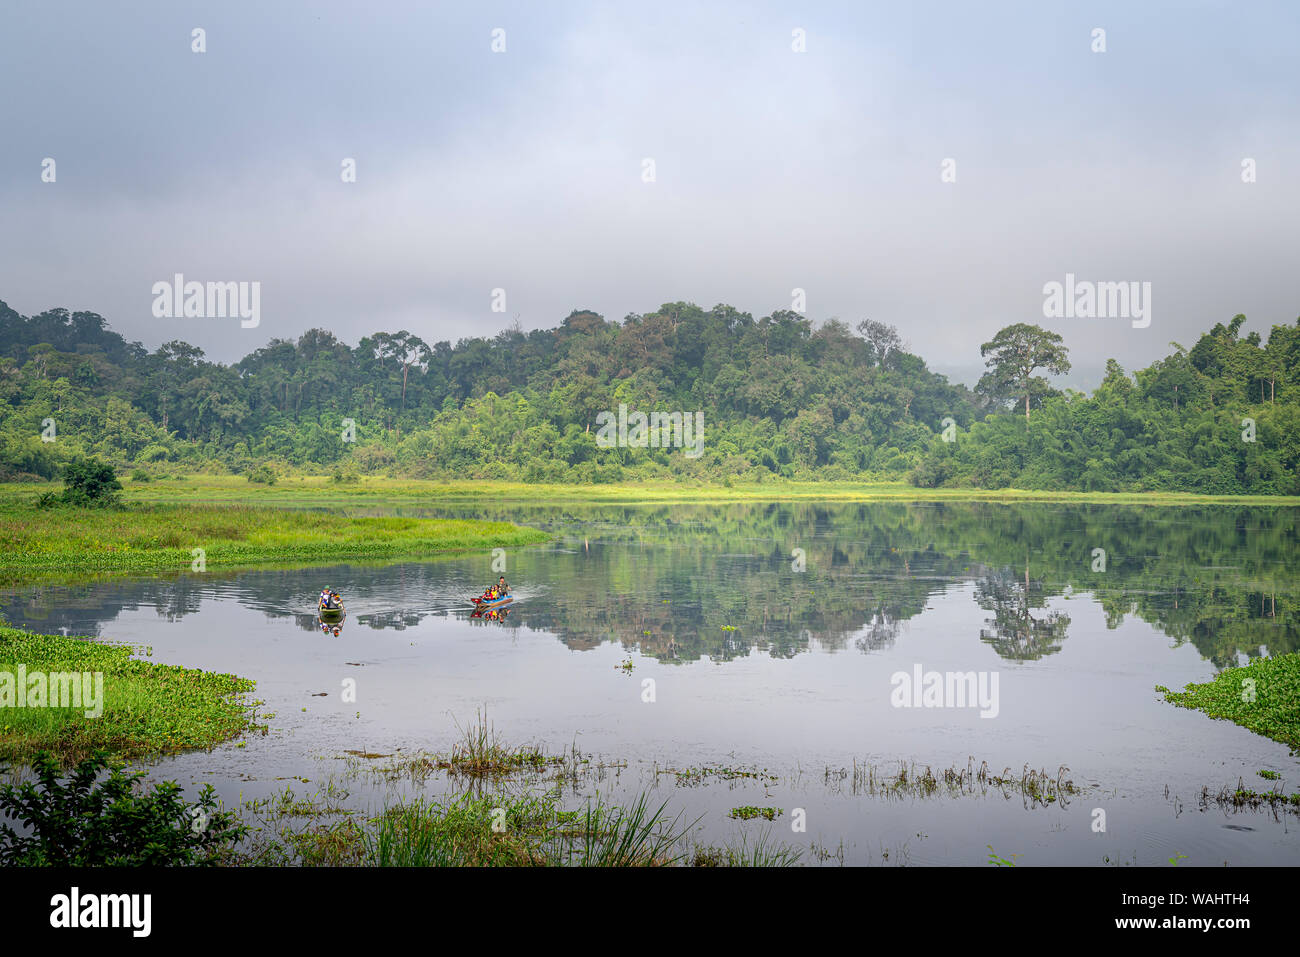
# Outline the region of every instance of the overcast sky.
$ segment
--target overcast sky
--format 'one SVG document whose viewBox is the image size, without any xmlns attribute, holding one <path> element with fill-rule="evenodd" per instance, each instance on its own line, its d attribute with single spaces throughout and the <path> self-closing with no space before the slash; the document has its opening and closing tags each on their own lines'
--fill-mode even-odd
<svg viewBox="0 0 1300 957">
<path fill-rule="evenodd" d="M 808 317 L 891 322 L 932 367 L 973 382 L 980 344 L 1009 322 L 1035 322 L 1062 333 L 1077 367 L 1072 384 L 1092 386 L 1107 356 L 1137 368 L 1240 311 L 1259 332 L 1300 317 L 1300 3 L 1273 3 L 723 3 L 337 3 L 5 2 L 0 14 L 0 298 L 25 315 L 56 306 L 101 312 L 119 332 L 150 347 L 180 337 L 229 362 L 268 342 L 322 325 L 351 343 L 371 331 L 406 329 L 431 342 L 494 334 L 517 317 L 524 329 L 554 326 L 576 307 L 617 319 L 675 300 L 730 304 L 758 316 L 791 307 L 793 288 L 806 289 Z M 1042 286 L 1070 272 L 1082 280 L 1151 282 L 1152 324 L 1140 330 L 1124 319 L 1044 319 Z M 155 319 L 151 286 L 178 273 L 188 280 L 261 282 L 261 325 L 244 330 L 236 319 Z M 341 182 L 343 159 L 356 159 L 357 182 Z M 193 28 L 206 30 L 206 53 L 191 52 Z M 44 158 L 56 160 L 56 182 L 41 182 Z M 506 290 L 506 313 L 492 312 L 493 289 Z M 1242 183 L 1243 159 L 1255 160 L 1257 182 Z M 1093 29 L 1105 29 L 1105 53 L 1093 52 Z M 955 160 L 956 182 L 940 180 L 946 158 Z M 505 52 L 493 53 L 493 29 L 505 30 Z M 805 31 L 806 53 L 793 51 L 793 30 Z M 655 182 L 643 182 L 644 159 L 654 160 Z"/>
</svg>

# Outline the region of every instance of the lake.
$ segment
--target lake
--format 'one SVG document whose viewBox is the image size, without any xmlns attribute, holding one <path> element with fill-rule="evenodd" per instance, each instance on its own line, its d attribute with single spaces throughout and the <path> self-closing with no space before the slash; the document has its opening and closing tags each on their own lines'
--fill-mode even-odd
<svg viewBox="0 0 1300 957">
<path fill-rule="evenodd" d="M 607 767 L 566 784 L 574 808 L 595 791 L 621 799 L 644 792 L 690 822 L 699 841 L 749 841 L 762 832 L 803 851 L 804 863 L 988 865 L 991 851 L 1024 865 L 1073 864 L 1209 865 L 1300 863 L 1300 816 L 1203 803 L 1203 790 L 1270 789 L 1259 770 L 1278 771 L 1288 792 L 1296 790 L 1297 762 L 1285 746 L 1229 723 L 1165 703 L 1156 685 L 1177 689 L 1251 657 L 1298 650 L 1295 510 L 1226 506 L 1144 507 L 972 503 L 864 504 L 747 503 L 657 506 L 358 508 L 354 513 L 499 518 L 547 529 L 558 537 L 550 546 L 397 564 L 263 570 L 35 586 L 0 592 L 0 610 L 16 626 L 150 646 L 152 659 L 254 678 L 270 733 L 151 764 L 151 774 L 193 787 L 210 781 L 228 803 L 348 778 L 348 802 L 371 809 L 394 793 L 436 792 L 455 786 L 440 775 L 394 785 L 366 777 L 352 752 L 398 756 L 448 749 L 483 709 L 504 740 L 557 752 L 572 746 Z M 981 768 L 1019 780 L 1026 766 L 1075 787 L 1052 802 L 977 778 L 953 791 L 884 785 L 902 768 L 912 775 Z M 503 620 L 474 619 L 468 599 L 496 579 L 501 560 L 517 598 Z M 337 637 L 317 622 L 314 596 L 327 584 L 343 594 L 348 613 Z M 781 809 L 773 822 L 730 818 L 741 806 Z"/>
</svg>

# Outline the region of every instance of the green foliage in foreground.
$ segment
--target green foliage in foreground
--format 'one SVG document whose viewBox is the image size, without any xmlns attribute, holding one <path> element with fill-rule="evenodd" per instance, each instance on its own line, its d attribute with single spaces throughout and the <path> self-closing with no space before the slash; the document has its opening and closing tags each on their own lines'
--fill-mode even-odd
<svg viewBox="0 0 1300 957">
<path fill-rule="evenodd" d="M 575 809 L 565 809 L 556 780 L 576 783 L 594 768 L 575 750 L 556 755 L 502 741 L 483 710 L 461 732 L 461 741 L 449 755 L 407 755 L 388 766 L 367 767 L 387 782 L 410 775 L 412 783 L 423 783 L 435 769 L 446 770 L 451 778 L 471 778 L 469 789 L 436 798 L 418 798 L 387 805 L 374 817 L 344 805 L 348 791 L 331 783 L 314 795 L 298 798 L 290 787 L 272 798 L 247 802 L 243 810 L 252 817 L 251 839 L 241 851 L 241 861 L 255 865 L 362 866 L 552 866 L 651 867 L 684 864 L 692 860 L 690 835 L 699 822 L 666 815 L 667 802 L 653 806 L 644 792 L 627 805 L 612 804 L 598 793 Z M 774 866 L 798 863 L 800 852 L 762 834 L 753 846 L 694 848 L 696 865 Z M 540 793 L 528 783 L 547 785 Z"/>
<path fill-rule="evenodd" d="M 247 863 L 268 865 L 419 867 L 544 866 L 650 867 L 692 864 L 699 866 L 789 866 L 798 862 L 801 853 L 762 834 L 753 846 L 691 848 L 687 836 L 696 823 L 666 815 L 666 803 L 653 807 L 644 793 L 625 808 L 596 797 L 577 810 L 564 810 L 558 794 L 463 793 L 439 799 L 417 799 L 390 805 L 374 818 L 360 819 L 348 811 L 298 799 L 288 791 L 276 802 L 263 803 L 272 811 L 272 826 L 258 829 L 260 837 L 243 856 Z M 275 826 L 294 817 L 315 821 L 331 815 L 342 817 L 333 823 Z"/>
<path fill-rule="evenodd" d="M 270 562 L 307 564 L 363 559 L 415 557 L 448 550 L 522 546 L 548 540 L 545 533 L 504 522 L 388 517 L 356 517 L 286 509 L 212 506 L 137 506 L 121 509 L 39 509 L 11 501 L 0 507 L 0 580 L 19 580 L 43 570 L 109 570 L 122 571 L 181 570 L 193 568 L 202 548 L 202 570 Z"/>
<path fill-rule="evenodd" d="M 1244 667 L 1227 669 L 1208 682 L 1201 684 L 1189 683 L 1183 692 L 1173 692 L 1160 686 L 1166 700 L 1178 706 L 1202 710 L 1213 718 L 1228 719 L 1252 731 L 1288 745 L 1293 753 L 1300 753 L 1300 652 L 1258 659 Z"/>
<path fill-rule="evenodd" d="M 86 717 L 86 708 L 26 707 L 0 707 L 0 760 L 25 760 L 42 751 L 51 752 L 68 765 L 101 751 L 124 758 L 167 754 L 189 749 L 210 747 L 246 731 L 251 725 L 250 709 L 244 698 L 255 686 L 249 679 L 133 659 L 131 648 L 74 637 L 41 635 L 10 628 L 0 628 L 0 672 L 17 673 L 18 665 L 25 665 L 28 673 L 103 672 L 103 711 L 99 717 Z"/>
<path fill-rule="evenodd" d="M 109 761 L 101 754 L 82 761 L 62 783 L 58 778 L 59 764 L 51 755 L 41 753 L 32 761 L 37 781 L 0 786 L 0 816 L 22 823 L 29 831 L 25 836 L 0 823 L 0 865 L 79 867 L 118 866 L 174 866 L 212 864 L 227 858 L 234 846 L 248 831 L 234 812 L 220 810 L 212 784 L 205 785 L 196 804 L 185 803 L 182 789 L 174 782 L 164 782 L 145 792 L 139 785 L 146 772 L 128 773 L 114 766 L 102 780 L 97 780 Z"/>
</svg>

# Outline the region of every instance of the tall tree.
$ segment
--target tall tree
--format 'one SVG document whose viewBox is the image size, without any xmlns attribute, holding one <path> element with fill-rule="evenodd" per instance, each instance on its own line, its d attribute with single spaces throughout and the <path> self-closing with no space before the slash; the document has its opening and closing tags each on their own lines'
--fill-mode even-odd
<svg viewBox="0 0 1300 957">
<path fill-rule="evenodd" d="M 981 345 L 981 353 L 990 371 L 982 378 L 977 389 L 996 396 L 1023 395 L 1026 421 L 1030 414 L 1030 398 L 1035 389 L 1035 383 L 1046 388 L 1046 381 L 1033 375 L 1036 370 L 1043 369 L 1055 375 L 1065 374 L 1071 368 L 1067 350 L 1060 335 L 1030 324 L 1018 323 L 1004 328 L 990 341 Z"/>
</svg>

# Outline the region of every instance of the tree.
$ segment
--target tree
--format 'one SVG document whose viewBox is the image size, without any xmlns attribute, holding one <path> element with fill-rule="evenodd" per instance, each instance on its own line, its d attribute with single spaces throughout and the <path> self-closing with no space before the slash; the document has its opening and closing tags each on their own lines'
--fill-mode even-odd
<svg viewBox="0 0 1300 957">
<path fill-rule="evenodd" d="M 990 370 L 980 381 L 978 389 L 996 397 L 1002 397 L 1010 394 L 1023 395 L 1026 421 L 1030 414 L 1030 398 L 1035 390 L 1042 391 L 1047 388 L 1046 380 L 1032 375 L 1040 367 L 1054 375 L 1064 374 L 1071 368 L 1061 336 L 1035 325 L 1018 323 L 1004 328 L 990 341 L 981 345 L 981 356 L 986 357 L 986 365 Z"/>
<path fill-rule="evenodd" d="M 905 349 L 896 327 L 874 320 L 865 320 L 857 325 L 857 329 L 862 336 L 871 346 L 878 364 L 883 367 L 888 356 L 892 353 L 901 351 Z"/>
</svg>

